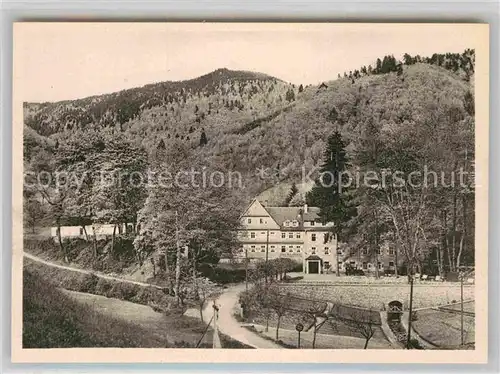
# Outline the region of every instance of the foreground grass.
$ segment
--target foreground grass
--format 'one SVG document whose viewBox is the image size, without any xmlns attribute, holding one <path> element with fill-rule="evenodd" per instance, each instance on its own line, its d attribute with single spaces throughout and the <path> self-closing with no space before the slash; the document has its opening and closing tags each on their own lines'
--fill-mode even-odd
<svg viewBox="0 0 500 374">
<path fill-rule="evenodd" d="M 193 318 L 172 314 L 168 316 L 154 311 L 149 307 L 125 301 L 77 292 L 73 292 L 59 289 L 39 275 L 25 269 L 23 288 L 23 348 L 112 347 L 127 347 L 154 348 L 177 347 L 194 347 L 205 329 L 205 325 Z M 223 348 L 247 348 L 222 335 L 221 338 Z M 208 331 L 200 345 L 205 348 L 211 347 L 212 332 Z"/>
<path fill-rule="evenodd" d="M 413 327 L 418 334 L 423 338 L 441 348 L 446 348 L 459 347 L 461 343 L 461 334 L 460 313 L 455 313 L 429 309 L 430 310 L 418 311 L 418 320 L 413 322 Z M 475 318 L 470 316 L 464 315 L 464 335 L 466 344 L 473 343 L 475 339 Z"/>
<path fill-rule="evenodd" d="M 316 337 L 315 348 L 318 349 L 364 349 L 365 339 L 351 336 L 327 335 L 318 333 Z M 267 339 L 287 348 L 297 348 L 298 340 L 298 334 L 296 331 L 280 329 L 279 334 L 279 340 L 275 341 L 275 328 L 270 327 L 266 333 L 264 329 L 264 326 L 258 325 L 253 327 L 247 327 L 249 330 L 254 332 Z M 372 338 L 369 343 L 367 349 L 394 349 L 384 338 Z M 311 332 L 305 332 L 301 334 L 301 348 L 308 349 L 312 349 L 313 336 Z"/>
</svg>

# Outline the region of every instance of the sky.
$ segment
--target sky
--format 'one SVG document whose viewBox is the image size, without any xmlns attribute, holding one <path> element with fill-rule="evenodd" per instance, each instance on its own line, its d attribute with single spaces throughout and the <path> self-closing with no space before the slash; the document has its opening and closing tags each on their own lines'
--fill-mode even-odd
<svg viewBox="0 0 500 374">
<path fill-rule="evenodd" d="M 14 89 L 20 90 L 23 101 L 34 102 L 56 101 L 86 97 L 168 80 L 181 80 L 194 78 L 220 68 L 262 72 L 295 84 L 316 84 L 337 78 L 337 74 L 371 64 L 378 58 L 390 53 L 401 60 L 403 54 L 429 56 L 434 53 L 459 52 L 477 46 L 478 38 L 471 25 L 445 24 L 319 24 L 221 23 L 90 23 L 17 23 L 14 27 Z"/>
</svg>

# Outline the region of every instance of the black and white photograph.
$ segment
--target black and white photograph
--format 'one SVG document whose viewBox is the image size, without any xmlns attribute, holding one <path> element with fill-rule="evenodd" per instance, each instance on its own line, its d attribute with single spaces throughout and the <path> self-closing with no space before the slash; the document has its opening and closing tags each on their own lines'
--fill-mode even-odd
<svg viewBox="0 0 500 374">
<path fill-rule="evenodd" d="M 14 237 L 14 287 L 19 348 L 23 353 L 59 351 L 58 361 L 66 360 L 64 348 L 166 349 L 157 360 L 169 360 L 169 352 L 183 351 L 186 358 L 223 350 L 226 357 L 249 354 L 274 359 L 323 352 L 323 360 L 338 349 L 357 357 L 393 357 L 437 351 L 465 360 L 486 348 L 487 286 L 488 167 L 487 62 L 488 26 L 479 24 L 233 23 L 21 23 L 14 26 L 14 90 L 20 116 L 13 124 L 19 149 L 14 168 Z M 342 352 L 330 360 L 342 362 Z M 94 353 L 97 362 L 106 354 Z"/>
</svg>

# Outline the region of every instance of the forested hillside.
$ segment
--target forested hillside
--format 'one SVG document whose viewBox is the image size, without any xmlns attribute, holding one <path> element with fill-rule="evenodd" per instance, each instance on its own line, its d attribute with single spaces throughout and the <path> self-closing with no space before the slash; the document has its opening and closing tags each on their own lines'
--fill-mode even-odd
<svg viewBox="0 0 500 374">
<path fill-rule="evenodd" d="M 25 104 L 25 165 L 27 170 L 90 170 L 94 173 L 113 169 L 143 172 L 147 169 L 205 167 L 210 170 L 237 171 L 243 176 L 244 189 L 233 188 L 222 191 L 169 191 L 161 193 L 147 188 L 138 189 L 131 185 L 122 186 L 119 191 L 97 187 L 91 183 L 83 194 L 72 196 L 68 193 L 62 202 L 45 190 L 46 208 L 61 222 L 64 217 L 77 216 L 93 222 L 112 222 L 139 221 L 146 230 L 135 241 L 135 246 L 146 252 L 168 246 L 175 252 L 172 229 L 173 215 L 160 215 L 157 209 L 171 210 L 186 209 L 181 220 L 187 233 L 190 228 L 204 226 L 197 238 L 186 234 L 185 241 L 201 247 L 213 239 L 213 224 L 202 220 L 202 212 L 213 214 L 228 228 L 234 228 L 234 221 L 250 198 L 279 183 L 303 182 L 302 175 L 323 163 L 326 139 L 338 129 L 346 143 L 352 170 L 373 168 L 422 168 L 424 164 L 449 173 L 463 166 L 472 168 L 474 145 L 473 50 L 462 54 L 436 55 L 430 58 L 408 57 L 401 64 L 386 56 L 376 69 L 364 69 L 318 86 L 298 87 L 262 74 L 221 69 L 190 81 L 162 83 L 103 96 L 50 104 Z M 444 240 L 452 242 L 456 265 L 459 243 L 473 245 L 473 231 L 465 231 L 466 223 L 473 218 L 473 200 L 468 191 L 453 188 L 432 194 L 421 213 L 425 215 L 429 228 L 419 222 L 419 231 L 424 229 L 429 246 L 436 246 Z M 385 165 L 368 165 L 366 159 L 377 159 L 378 153 L 372 150 L 384 148 Z M 29 214 L 39 214 L 37 209 L 28 209 L 24 219 L 35 221 Z M 36 195 L 37 191 L 26 191 L 27 198 Z M 219 245 L 229 252 L 231 245 Z M 213 207 L 213 198 L 221 202 Z M 225 244 L 231 243 L 234 238 L 227 238 Z"/>
</svg>

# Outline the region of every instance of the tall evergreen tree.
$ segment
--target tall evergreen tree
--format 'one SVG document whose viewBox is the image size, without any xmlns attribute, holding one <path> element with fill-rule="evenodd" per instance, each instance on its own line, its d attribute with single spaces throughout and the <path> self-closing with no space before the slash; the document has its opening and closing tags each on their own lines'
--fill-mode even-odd
<svg viewBox="0 0 500 374">
<path fill-rule="evenodd" d="M 206 134 L 204 130 L 202 130 L 202 132 L 200 136 L 200 146 L 203 146 L 207 144 L 208 142 L 208 140 Z"/>
<path fill-rule="evenodd" d="M 291 189 L 288 196 L 287 197 L 285 201 L 285 206 L 289 206 L 292 200 L 298 192 L 298 189 L 295 183 L 293 183 L 291 187 Z"/>
<path fill-rule="evenodd" d="M 333 222 L 332 235 L 334 233 L 337 245 L 336 252 L 338 254 L 338 241 L 345 224 L 357 213 L 351 202 L 350 188 L 344 187 L 348 185 L 348 177 L 344 172 L 348 170 L 349 166 L 348 158 L 345 150 L 345 146 L 340 133 L 336 130 L 328 139 L 324 155 L 324 161 L 320 171 L 320 175 L 311 191 L 306 196 L 306 202 L 312 206 L 316 206 L 320 208 L 320 220 L 324 223 Z M 341 275 L 337 259 L 337 275 Z"/>
</svg>

